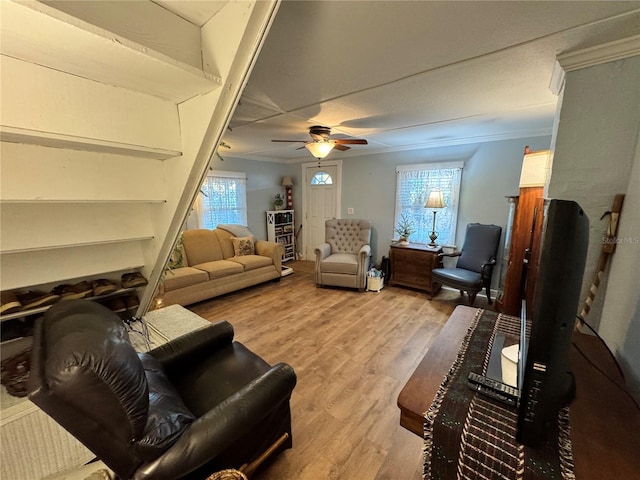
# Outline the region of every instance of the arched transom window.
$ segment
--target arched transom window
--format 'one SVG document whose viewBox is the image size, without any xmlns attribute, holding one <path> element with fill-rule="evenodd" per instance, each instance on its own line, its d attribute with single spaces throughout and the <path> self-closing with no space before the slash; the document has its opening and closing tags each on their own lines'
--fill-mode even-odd
<svg viewBox="0 0 640 480">
<path fill-rule="evenodd" d="M 330 174 L 326 172 L 322 171 L 316 173 L 313 177 L 311 181 L 311 185 L 329 185 L 333 184 L 333 180 Z"/>
</svg>

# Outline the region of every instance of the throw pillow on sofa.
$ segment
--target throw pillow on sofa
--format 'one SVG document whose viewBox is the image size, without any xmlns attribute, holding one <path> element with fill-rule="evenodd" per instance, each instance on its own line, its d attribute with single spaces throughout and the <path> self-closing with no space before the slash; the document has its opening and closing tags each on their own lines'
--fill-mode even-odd
<svg viewBox="0 0 640 480">
<path fill-rule="evenodd" d="M 251 237 L 232 237 L 232 242 L 235 256 L 253 255 L 255 250 L 253 238 Z"/>
</svg>

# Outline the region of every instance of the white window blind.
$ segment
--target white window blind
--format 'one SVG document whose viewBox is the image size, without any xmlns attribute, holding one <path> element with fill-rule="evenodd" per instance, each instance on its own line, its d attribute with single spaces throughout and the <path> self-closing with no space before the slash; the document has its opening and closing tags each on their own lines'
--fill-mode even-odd
<svg viewBox="0 0 640 480">
<path fill-rule="evenodd" d="M 446 163 L 411 165 L 396 166 L 397 178 L 396 201 L 394 231 L 403 215 L 414 225 L 414 232 L 410 237 L 410 242 L 429 244 L 433 223 L 433 209 L 425 208 L 429 193 L 434 189 L 439 189 L 443 192 L 446 208 L 437 209 L 435 230 L 438 234 L 436 244 L 446 246 L 453 246 L 455 242 L 459 195 L 463 162 L 446 162 Z"/>
<path fill-rule="evenodd" d="M 210 171 L 202 186 L 198 211 L 199 223 L 202 228 L 214 229 L 220 224 L 232 224 L 247 225 L 246 178 L 245 173 L 220 171 Z"/>
</svg>

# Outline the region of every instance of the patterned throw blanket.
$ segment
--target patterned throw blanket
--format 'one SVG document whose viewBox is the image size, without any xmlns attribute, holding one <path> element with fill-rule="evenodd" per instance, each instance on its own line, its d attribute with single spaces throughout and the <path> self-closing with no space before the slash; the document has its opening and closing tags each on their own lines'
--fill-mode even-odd
<svg viewBox="0 0 640 480">
<path fill-rule="evenodd" d="M 473 322 L 467 333 L 454 363 L 442 383 L 429 410 L 425 414 L 424 479 L 498 479 L 513 480 L 553 479 L 574 480 L 573 463 L 569 430 L 569 416 L 568 407 L 560 412 L 557 423 L 549 433 L 547 441 L 541 446 L 534 449 L 517 443 L 515 439 L 517 424 L 517 410 L 474 392 L 468 388 L 468 373 L 473 372 L 486 374 L 493 341 L 497 333 L 509 335 L 519 334 L 520 322 L 517 318 L 479 309 Z"/>
</svg>

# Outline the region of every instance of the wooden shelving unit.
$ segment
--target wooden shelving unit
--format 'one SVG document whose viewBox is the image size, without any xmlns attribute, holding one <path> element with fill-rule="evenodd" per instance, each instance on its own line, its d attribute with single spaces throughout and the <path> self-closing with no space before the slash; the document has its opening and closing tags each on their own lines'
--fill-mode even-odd
<svg viewBox="0 0 640 480">
<path fill-rule="evenodd" d="M 53 305 L 49 305 L 41 307 L 27 310 L 23 310 L 4 315 L 0 315 L 0 322 L 1 322 L 13 319 L 26 317 L 41 314 L 47 311 Z M 106 299 L 133 293 L 137 290 L 134 288 L 121 288 L 109 294 L 98 296 L 85 297 L 84 300 L 91 301 L 95 301 L 106 300 Z"/>
<path fill-rule="evenodd" d="M 156 148 L 105 140 L 94 138 L 87 138 L 64 134 L 4 126 L 0 125 L 0 141 L 44 146 L 49 147 L 86 151 L 108 153 L 161 160 L 182 155 L 181 151 L 160 148 Z"/>
</svg>

